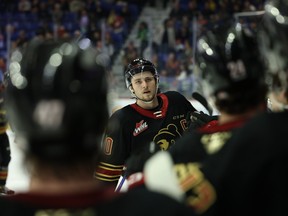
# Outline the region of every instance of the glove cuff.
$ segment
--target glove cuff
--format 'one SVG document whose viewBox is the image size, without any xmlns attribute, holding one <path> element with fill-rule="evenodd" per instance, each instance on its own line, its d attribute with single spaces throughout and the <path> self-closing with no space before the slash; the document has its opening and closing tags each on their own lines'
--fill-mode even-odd
<svg viewBox="0 0 288 216">
<path fill-rule="evenodd" d="M 135 187 L 142 185 L 144 185 L 144 176 L 142 172 L 136 172 L 138 173 L 134 173 L 127 178 L 127 180 L 128 190 L 129 190 Z"/>
</svg>

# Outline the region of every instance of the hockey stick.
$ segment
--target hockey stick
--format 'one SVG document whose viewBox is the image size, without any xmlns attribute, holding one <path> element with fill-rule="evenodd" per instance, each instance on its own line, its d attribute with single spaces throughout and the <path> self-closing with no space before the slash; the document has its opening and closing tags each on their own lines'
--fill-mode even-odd
<svg viewBox="0 0 288 216">
<path fill-rule="evenodd" d="M 207 102 L 206 98 L 199 93 L 197 92 L 193 92 L 192 94 L 192 98 L 193 98 L 202 104 L 207 111 L 208 111 L 209 115 L 212 115 L 213 111 L 213 109 L 209 103 Z"/>
<path fill-rule="evenodd" d="M 126 172 L 124 172 L 124 175 L 123 175 L 121 180 L 119 184 L 117 186 L 115 190 L 115 192 L 120 192 L 121 188 L 122 188 L 127 177 Z"/>
</svg>

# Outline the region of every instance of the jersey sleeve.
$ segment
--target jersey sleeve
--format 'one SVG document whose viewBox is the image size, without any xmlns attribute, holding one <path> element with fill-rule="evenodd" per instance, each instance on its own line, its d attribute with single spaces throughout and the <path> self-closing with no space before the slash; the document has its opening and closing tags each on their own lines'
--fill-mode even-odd
<svg viewBox="0 0 288 216">
<path fill-rule="evenodd" d="M 127 130 L 125 126 L 126 125 L 127 117 L 122 109 L 116 112 L 110 117 L 107 128 L 104 135 L 101 147 L 102 153 L 100 162 L 95 172 L 95 177 L 101 181 L 113 183 L 117 183 L 119 179 L 123 172 L 125 161 L 128 155 L 129 150 L 127 146 L 128 140 L 128 134 Z"/>
<path fill-rule="evenodd" d="M 165 93 L 170 99 L 168 99 L 173 101 L 172 103 L 178 106 L 181 106 L 187 110 L 187 114 L 189 111 L 192 112 L 197 111 L 190 101 L 183 95 L 180 93 L 176 91 L 169 91 Z"/>
</svg>

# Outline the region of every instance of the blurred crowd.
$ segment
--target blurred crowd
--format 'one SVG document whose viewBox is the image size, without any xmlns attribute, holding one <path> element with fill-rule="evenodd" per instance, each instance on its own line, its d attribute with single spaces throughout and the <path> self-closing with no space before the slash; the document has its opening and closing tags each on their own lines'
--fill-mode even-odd
<svg viewBox="0 0 288 216">
<path fill-rule="evenodd" d="M 121 47 L 125 40 L 145 1 L 135 1 L 131 0 L 123 1 L 95 0 L 87 0 L 83 1 L 77 0 L 17 0 L 13 1 L 0 1 L 0 53 L 1 61 L 5 61 L 1 65 L 1 69 L 5 67 L 5 62 L 13 49 L 20 47 L 25 46 L 27 41 L 34 39 L 42 38 L 46 39 L 53 38 L 61 38 L 74 37 L 76 41 L 83 37 L 89 37 L 95 46 L 108 54 L 112 58 Z"/>
<path fill-rule="evenodd" d="M 192 91 L 197 89 L 197 78 L 193 72 L 194 64 L 194 52 L 195 50 L 193 41 L 206 29 L 210 29 L 216 25 L 220 25 L 226 19 L 233 19 L 236 13 L 243 12 L 259 11 L 263 10 L 264 0 L 247 0 L 243 1 L 229 0 L 162 0 L 162 8 L 170 8 L 168 18 L 163 22 L 160 43 L 153 41 L 149 37 L 149 25 L 144 21 L 139 24 L 137 39 L 141 41 L 139 47 L 132 41 L 123 46 L 141 11 L 145 5 L 155 7 L 156 1 L 144 0 L 139 1 L 133 0 L 87 0 L 83 1 L 77 0 L 15 0 L 11 1 L 5 0 L 0 2 L 0 71 L 5 71 L 9 54 L 16 48 L 25 46 L 26 42 L 33 39 L 46 38 L 57 38 L 74 37 L 76 41 L 83 37 L 89 37 L 95 46 L 100 50 L 104 52 L 111 58 L 112 62 L 122 48 L 124 51 L 123 68 L 129 62 L 137 57 L 147 57 L 145 53 L 151 42 L 152 51 L 148 57 L 157 67 L 160 73 L 162 83 L 160 87 L 164 91 L 169 89 L 176 90 L 189 97 Z"/>
</svg>

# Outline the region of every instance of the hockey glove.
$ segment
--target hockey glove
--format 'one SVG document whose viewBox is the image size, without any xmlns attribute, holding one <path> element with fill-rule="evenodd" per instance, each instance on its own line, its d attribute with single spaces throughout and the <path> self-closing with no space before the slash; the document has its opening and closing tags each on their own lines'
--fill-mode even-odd
<svg viewBox="0 0 288 216">
<path fill-rule="evenodd" d="M 218 120 L 218 116 L 211 116 L 207 114 L 206 114 L 202 111 L 195 111 L 193 112 L 189 112 L 187 115 L 186 119 L 188 123 L 188 130 L 186 131 L 190 132 L 194 131 L 202 127 L 203 127 L 209 123 L 213 121 L 217 121 Z"/>
</svg>

